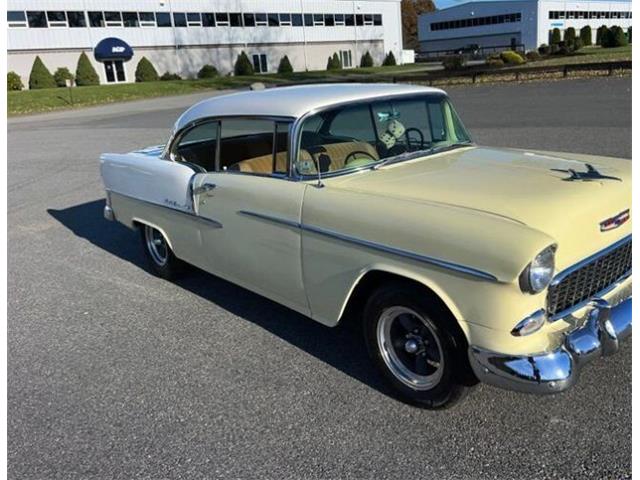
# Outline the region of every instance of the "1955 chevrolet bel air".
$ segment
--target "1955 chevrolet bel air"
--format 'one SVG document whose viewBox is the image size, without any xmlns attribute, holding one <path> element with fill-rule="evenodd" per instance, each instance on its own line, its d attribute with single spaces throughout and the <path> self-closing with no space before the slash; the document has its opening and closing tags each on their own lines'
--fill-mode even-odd
<svg viewBox="0 0 640 480">
<path fill-rule="evenodd" d="M 487 147 L 474 144 L 443 90 L 416 86 L 343 84 L 301 86 L 242 92 L 201 101 L 179 117 L 166 145 L 123 154 L 103 154 L 100 169 L 106 189 L 105 217 L 141 231 L 142 244 L 154 272 L 169 280 L 189 263 L 256 292 L 331 327 L 348 318 L 361 320 L 371 360 L 401 399 L 426 408 L 441 408 L 457 402 L 477 381 L 528 393 L 556 393 L 573 386 L 582 367 L 597 357 L 613 354 L 631 330 L 631 161 L 604 157 Z"/>
</svg>

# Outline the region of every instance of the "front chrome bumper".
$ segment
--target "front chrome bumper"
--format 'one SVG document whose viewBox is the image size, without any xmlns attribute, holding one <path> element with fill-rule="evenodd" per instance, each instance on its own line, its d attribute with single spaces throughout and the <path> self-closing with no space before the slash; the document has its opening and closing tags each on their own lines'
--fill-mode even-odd
<svg viewBox="0 0 640 480">
<path fill-rule="evenodd" d="M 600 299 L 594 300 L 583 324 L 565 336 L 564 344 L 554 351 L 537 355 L 521 356 L 506 355 L 481 349 L 473 346 L 468 349 L 471 366 L 478 379 L 486 383 L 503 388 L 528 393 L 547 394 L 560 392 L 567 389 L 576 383 L 579 372 L 583 366 L 597 357 L 611 355 L 619 350 L 619 341 L 631 335 L 632 323 L 632 299 L 630 297 L 613 307 L 607 301 Z"/>
</svg>

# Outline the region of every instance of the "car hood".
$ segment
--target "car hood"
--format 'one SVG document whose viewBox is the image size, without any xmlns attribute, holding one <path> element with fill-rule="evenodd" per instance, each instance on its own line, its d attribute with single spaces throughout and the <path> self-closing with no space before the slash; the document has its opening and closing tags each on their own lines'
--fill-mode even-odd
<svg viewBox="0 0 640 480">
<path fill-rule="evenodd" d="M 497 215 L 508 221 L 515 221 L 548 234 L 558 242 L 557 266 L 561 269 L 609 245 L 631 233 L 631 221 L 627 222 L 618 228 L 603 232 L 599 223 L 631 207 L 631 161 L 606 157 L 549 152 L 491 148 L 473 146 L 385 166 L 379 169 L 326 179 L 327 186 L 411 201 L 435 203 L 445 206 L 475 210 L 480 214 Z M 603 175 L 613 176 L 620 179 L 571 180 L 569 171 L 586 172 L 588 163 Z"/>
</svg>

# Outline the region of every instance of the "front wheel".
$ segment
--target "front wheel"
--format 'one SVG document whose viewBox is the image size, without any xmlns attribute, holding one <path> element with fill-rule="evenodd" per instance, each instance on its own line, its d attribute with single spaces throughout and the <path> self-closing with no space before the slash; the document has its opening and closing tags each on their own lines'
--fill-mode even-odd
<svg viewBox="0 0 640 480">
<path fill-rule="evenodd" d="M 449 407 L 462 399 L 470 389 L 463 380 L 467 374 L 466 346 L 451 322 L 455 320 L 447 310 L 424 291 L 411 285 L 395 284 L 380 288 L 372 295 L 366 305 L 364 313 L 364 335 L 370 357 L 384 378 L 401 400 L 425 408 L 436 409 Z"/>
<path fill-rule="evenodd" d="M 141 234 L 144 252 L 151 268 L 155 274 L 165 279 L 170 280 L 174 279 L 183 269 L 184 263 L 175 256 L 162 232 L 148 225 L 141 226 Z"/>
</svg>

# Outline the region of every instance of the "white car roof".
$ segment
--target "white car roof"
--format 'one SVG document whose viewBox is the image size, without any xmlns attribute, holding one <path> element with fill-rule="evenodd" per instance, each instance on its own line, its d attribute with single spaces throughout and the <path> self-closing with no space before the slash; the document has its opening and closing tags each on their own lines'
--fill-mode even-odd
<svg viewBox="0 0 640 480">
<path fill-rule="evenodd" d="M 434 88 L 403 84 L 381 84 L 344 83 L 340 84 L 319 84 L 272 88 L 262 90 L 246 91 L 210 98 L 196 104 L 183 113 L 174 126 L 177 130 L 192 122 L 202 118 L 220 116 L 238 115 L 265 116 L 277 116 L 298 118 L 313 110 L 337 104 L 388 96 L 412 94 L 427 94 L 431 93 L 444 94 L 442 90 Z"/>
</svg>

